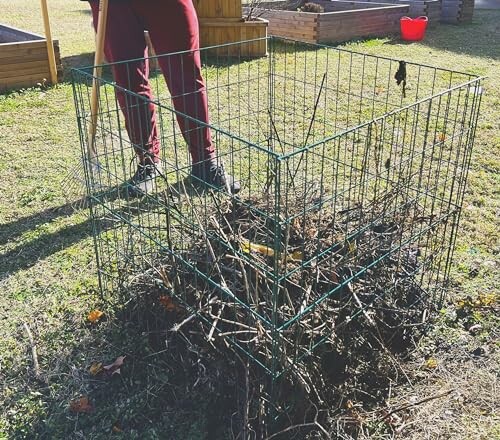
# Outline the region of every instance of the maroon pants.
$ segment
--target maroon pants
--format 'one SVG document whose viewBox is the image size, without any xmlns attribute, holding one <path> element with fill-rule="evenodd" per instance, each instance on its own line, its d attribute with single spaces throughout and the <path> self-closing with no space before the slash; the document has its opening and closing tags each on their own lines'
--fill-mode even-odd
<svg viewBox="0 0 500 440">
<path fill-rule="evenodd" d="M 105 55 L 108 61 L 113 63 L 126 60 L 140 59 L 138 60 L 112 66 L 114 78 L 118 86 L 125 88 L 148 100 L 154 99 L 149 81 L 149 68 L 147 44 L 144 35 L 144 30 L 148 30 L 155 52 L 161 54 L 189 50 L 194 51 L 185 54 L 160 57 L 158 61 L 173 100 L 175 110 L 205 123 L 209 122 L 206 89 L 201 73 L 198 20 L 192 0 L 129 0 L 109 3 L 108 20 L 105 41 Z M 146 163 L 159 160 L 160 144 L 154 104 L 117 90 L 117 98 L 124 115 L 127 131 L 141 162 Z M 177 120 L 189 148 L 193 162 L 214 158 L 215 154 L 210 132 L 208 128 L 178 114 Z M 99 2 L 90 1 L 95 29 L 97 29 Z"/>
</svg>

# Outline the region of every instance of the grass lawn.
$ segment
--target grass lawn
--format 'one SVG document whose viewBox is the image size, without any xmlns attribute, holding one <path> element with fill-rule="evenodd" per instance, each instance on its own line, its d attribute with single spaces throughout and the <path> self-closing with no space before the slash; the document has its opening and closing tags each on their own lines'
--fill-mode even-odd
<svg viewBox="0 0 500 440">
<path fill-rule="evenodd" d="M 230 438 L 231 427 L 218 424 L 214 408 L 218 403 L 217 392 L 197 385 L 152 350 L 142 329 L 116 317 L 116 310 L 106 310 L 99 298 L 90 223 L 86 211 L 73 210 L 71 203 L 79 196 L 60 184 L 66 173 L 79 159 L 79 142 L 71 85 L 67 80 L 48 90 L 31 89 L 0 95 L 0 439 L 102 439 L 106 438 L 175 439 Z M 386 423 L 365 423 L 358 438 L 425 438 L 484 439 L 500 438 L 500 421 L 498 411 L 499 326 L 498 311 L 499 258 L 500 78 L 500 11 L 479 10 L 471 25 L 431 27 L 424 42 L 407 45 L 392 39 L 377 39 L 345 44 L 349 49 L 486 76 L 483 100 L 452 273 L 453 284 L 446 303 L 432 331 L 421 340 L 410 358 L 401 363 L 409 378 L 399 381 L 379 403 L 379 408 L 394 408 L 407 402 L 422 402 L 401 414 L 400 433 Z M 93 37 L 87 3 L 74 0 L 50 0 L 54 37 L 59 39 L 66 72 L 70 66 L 91 64 Z M 0 0 L 1 22 L 42 34 L 43 25 L 37 4 L 33 0 Z M 121 374 L 104 381 L 91 375 L 88 368 L 95 362 L 111 363 L 120 355 L 128 356 Z M 94 410 L 87 414 L 70 413 L 69 402 L 80 396 L 90 396 Z M 26 325 L 36 341 L 42 379 L 34 378 L 32 357 Z M 96 308 L 104 309 L 107 318 L 97 326 L 89 325 L 86 314 Z M 358 408 L 359 417 L 369 420 L 374 408 Z M 185 396 L 175 393 L 177 382 L 188 383 Z M 445 397 L 422 400 L 452 389 Z M 481 326 L 472 334 L 468 329 L 477 323 Z M 335 419 L 327 429 L 335 430 Z"/>
</svg>

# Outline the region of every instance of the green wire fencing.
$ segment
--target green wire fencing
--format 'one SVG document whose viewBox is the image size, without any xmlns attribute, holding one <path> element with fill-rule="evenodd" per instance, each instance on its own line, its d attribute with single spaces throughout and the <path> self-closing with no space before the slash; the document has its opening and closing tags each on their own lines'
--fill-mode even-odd
<svg viewBox="0 0 500 440">
<path fill-rule="evenodd" d="M 481 78 L 473 75 L 336 48 L 268 37 L 268 57 L 252 59 L 245 55 L 251 41 L 200 49 L 209 108 L 209 123 L 173 108 L 172 99 L 187 99 L 194 85 L 185 83 L 185 93 L 172 98 L 160 71 L 151 72 L 149 85 L 155 94 L 152 100 L 117 85 L 110 76 L 92 78 L 92 69 L 73 69 L 74 89 L 101 290 L 105 297 L 138 293 L 166 306 L 175 323 L 167 332 L 185 332 L 186 337 L 222 348 L 229 346 L 247 356 L 274 380 L 289 374 L 310 389 L 321 387 L 310 371 L 332 352 L 341 353 L 357 335 L 341 341 L 340 335 L 361 319 L 369 331 L 381 333 L 394 343 L 407 328 L 425 322 L 430 311 L 439 305 L 446 289 L 467 178 L 481 98 Z M 137 166 L 136 150 L 148 144 L 148 139 L 130 141 L 123 112 L 137 112 L 137 123 L 147 120 L 154 108 L 161 148 L 161 177 L 155 180 L 154 189 L 137 198 L 130 195 L 127 182 Z M 209 127 L 219 163 L 242 184 L 238 195 L 204 184 L 190 174 L 192 164 L 186 140 L 198 136 Z M 88 158 L 91 86 L 94 79 L 100 83 L 98 122 L 95 141 L 96 158 Z M 193 54 L 183 52 L 155 57 L 168 77 L 168 63 Z M 113 63 L 131 68 L 149 59 Z M 177 120 L 184 120 L 187 129 L 182 133 Z"/>
</svg>

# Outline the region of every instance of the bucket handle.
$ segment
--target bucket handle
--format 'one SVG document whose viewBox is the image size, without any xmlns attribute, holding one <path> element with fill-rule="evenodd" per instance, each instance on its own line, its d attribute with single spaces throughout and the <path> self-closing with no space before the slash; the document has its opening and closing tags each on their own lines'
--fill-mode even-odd
<svg viewBox="0 0 500 440">
<path fill-rule="evenodd" d="M 423 21 L 428 21 L 428 17 L 426 16 L 420 16 L 416 18 L 411 18 L 407 16 L 403 16 L 402 18 L 401 16 L 401 20 L 418 21 L 416 20 Z"/>
</svg>

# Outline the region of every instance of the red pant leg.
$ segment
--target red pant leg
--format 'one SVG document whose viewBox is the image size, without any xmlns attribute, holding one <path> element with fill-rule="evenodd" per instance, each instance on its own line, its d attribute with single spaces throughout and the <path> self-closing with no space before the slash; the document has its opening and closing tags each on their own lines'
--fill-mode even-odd
<svg viewBox="0 0 500 440">
<path fill-rule="evenodd" d="M 139 96 L 133 96 L 116 89 L 116 95 L 120 106 L 125 118 L 125 123 L 127 131 L 141 163 L 159 160 L 160 146 L 156 122 L 155 107 L 151 102 L 152 98 L 152 92 L 149 80 L 149 63 L 147 59 L 147 46 L 144 36 L 144 27 L 140 17 L 136 13 L 129 2 L 110 2 L 105 40 L 105 54 L 108 61 L 113 62 L 135 59 L 143 59 L 135 62 L 113 65 L 113 75 L 117 85 L 131 91 Z M 98 3 L 93 1 L 89 3 L 92 9 L 94 25 L 97 30 L 98 14 Z"/>
<path fill-rule="evenodd" d="M 199 50 L 199 32 L 197 15 L 192 0 L 132 0 L 133 7 L 143 19 L 144 23 L 150 34 L 151 40 L 157 54 L 161 54 L 189 50 L 194 51 L 186 54 L 159 57 L 159 63 L 172 96 L 175 110 L 192 118 L 208 124 L 209 120 L 207 96 L 205 85 L 201 71 L 201 63 Z M 189 147 L 193 163 L 215 157 L 215 151 L 211 137 L 210 129 L 178 114 L 177 119 L 184 137 Z"/>
</svg>

